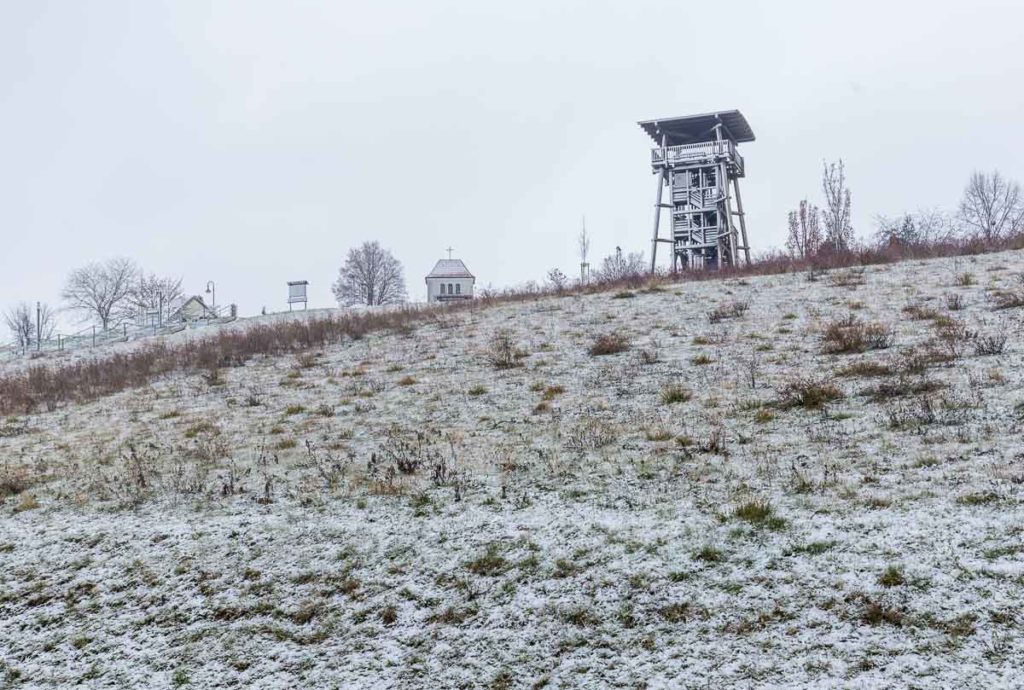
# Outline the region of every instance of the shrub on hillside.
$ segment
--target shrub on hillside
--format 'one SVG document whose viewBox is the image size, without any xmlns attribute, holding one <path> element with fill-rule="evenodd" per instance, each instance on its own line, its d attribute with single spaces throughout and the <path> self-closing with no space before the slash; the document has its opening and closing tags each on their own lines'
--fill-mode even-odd
<svg viewBox="0 0 1024 690">
<path fill-rule="evenodd" d="M 887 349 L 894 344 L 895 336 L 892 328 L 880 323 L 866 323 L 862 322 L 852 315 L 842 318 L 827 325 L 822 337 L 825 352 L 831 354 L 859 353 L 869 350 Z"/>
<path fill-rule="evenodd" d="M 505 328 L 496 332 L 490 340 L 487 352 L 487 360 L 495 369 L 508 369 L 520 366 L 522 359 L 528 354 L 517 346 L 510 331 Z"/>
<path fill-rule="evenodd" d="M 629 337 L 624 333 L 618 332 L 608 334 L 604 334 L 597 336 L 588 350 L 590 356 L 602 356 L 624 352 L 630 348 L 630 342 Z"/>
<path fill-rule="evenodd" d="M 749 309 L 749 304 L 746 302 L 739 302 L 737 301 L 726 304 L 717 306 L 715 309 L 708 313 L 709 322 L 713 324 L 724 320 L 738 318 L 744 315 Z"/>
<path fill-rule="evenodd" d="M 814 410 L 823 408 L 827 403 L 842 399 L 844 396 L 841 390 L 833 384 L 807 377 L 793 381 L 783 386 L 779 393 L 778 406 L 784 409 L 799 408 Z"/>
</svg>

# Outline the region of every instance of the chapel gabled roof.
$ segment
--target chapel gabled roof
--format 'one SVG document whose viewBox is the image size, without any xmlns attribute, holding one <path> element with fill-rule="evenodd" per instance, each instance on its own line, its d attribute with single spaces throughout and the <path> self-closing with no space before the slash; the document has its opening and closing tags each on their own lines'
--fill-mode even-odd
<svg viewBox="0 0 1024 690">
<path fill-rule="evenodd" d="M 469 272 L 462 260 L 456 259 L 443 259 L 438 261 L 426 278 L 468 278 L 475 279 L 475 276 Z"/>
</svg>

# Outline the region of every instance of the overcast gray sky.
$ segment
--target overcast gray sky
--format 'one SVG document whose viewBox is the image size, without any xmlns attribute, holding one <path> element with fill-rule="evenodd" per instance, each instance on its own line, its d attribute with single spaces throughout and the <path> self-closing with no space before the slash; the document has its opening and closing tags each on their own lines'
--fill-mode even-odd
<svg viewBox="0 0 1024 690">
<path fill-rule="evenodd" d="M 873 215 L 934 206 L 954 208 L 970 170 L 998 168 L 1016 179 L 1024 178 L 1024 2 L 713 2 L 405 1 L 349 2 L 21 1 L 0 4 L 0 307 L 19 300 L 57 301 L 67 271 L 89 261 L 119 254 L 135 258 L 149 271 L 183 275 L 190 293 L 215 279 L 220 303 L 237 302 L 244 313 L 284 308 L 286 280 L 309 279 L 313 307 L 332 304 L 329 287 L 348 247 L 377 238 L 403 261 L 411 298 L 424 298 L 423 277 L 450 244 L 483 284 L 502 286 L 542 278 L 551 266 L 576 275 L 575 236 L 585 213 L 596 257 L 622 248 L 648 251 L 653 193 L 647 138 L 635 123 L 642 119 L 737 108 L 746 115 L 758 139 L 741 147 L 748 165 L 743 193 L 755 252 L 784 242 L 786 212 L 805 196 L 818 201 L 821 158 L 845 158 L 852 190 L 855 230 L 870 233 Z"/>
</svg>

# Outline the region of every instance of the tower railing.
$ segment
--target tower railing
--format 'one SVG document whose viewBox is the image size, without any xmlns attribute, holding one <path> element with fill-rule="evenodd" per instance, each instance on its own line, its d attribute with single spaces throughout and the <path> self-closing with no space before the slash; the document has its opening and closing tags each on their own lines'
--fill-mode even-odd
<svg viewBox="0 0 1024 690">
<path fill-rule="evenodd" d="M 652 160 L 652 165 L 657 166 L 667 163 L 676 164 L 719 157 L 725 157 L 732 161 L 741 175 L 744 168 L 743 158 L 738 152 L 734 143 L 728 139 L 720 141 L 702 142 L 670 146 L 663 149 L 654 147 L 651 152 Z"/>
</svg>

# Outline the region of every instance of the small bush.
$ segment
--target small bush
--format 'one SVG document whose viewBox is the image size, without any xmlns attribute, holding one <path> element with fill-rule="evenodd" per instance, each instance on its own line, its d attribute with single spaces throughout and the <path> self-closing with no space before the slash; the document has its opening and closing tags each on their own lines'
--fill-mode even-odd
<svg viewBox="0 0 1024 690">
<path fill-rule="evenodd" d="M 388 604 L 381 609 L 380 616 L 381 622 L 385 625 L 390 626 L 396 624 L 398 617 L 398 609 L 396 605 L 392 604 Z"/>
<path fill-rule="evenodd" d="M 246 407 L 257 407 L 262 405 L 265 397 L 265 390 L 260 386 L 254 385 L 248 387 L 243 402 Z"/>
<path fill-rule="evenodd" d="M 578 451 L 595 450 L 609 445 L 615 442 L 618 436 L 617 429 L 598 419 L 589 419 L 569 429 L 565 434 L 565 446 L 571 450 Z"/>
<path fill-rule="evenodd" d="M 815 541 L 807 544 L 794 547 L 793 552 L 798 553 L 812 555 L 819 555 L 830 550 L 836 545 L 836 541 Z"/>
<path fill-rule="evenodd" d="M 673 434 L 668 430 L 661 428 L 653 428 L 645 431 L 645 437 L 648 441 L 655 442 L 663 442 L 671 440 L 673 438 Z"/>
<path fill-rule="evenodd" d="M 316 366 L 318 362 L 318 353 L 312 352 L 304 352 L 298 354 L 296 357 L 296 366 L 301 369 L 308 369 Z"/>
<path fill-rule="evenodd" d="M 828 403 L 842 399 L 844 395 L 838 387 L 830 383 L 809 378 L 802 378 L 786 384 L 780 391 L 778 403 L 779 407 L 783 409 L 799 408 L 811 410 L 822 409 Z"/>
<path fill-rule="evenodd" d="M 652 365 L 658 363 L 660 359 L 660 344 L 656 341 L 652 341 L 646 346 L 642 348 L 638 351 L 638 356 L 639 362 L 643 365 Z"/>
<path fill-rule="evenodd" d="M 699 445 L 699 450 L 702 452 L 727 456 L 728 452 L 726 446 L 726 436 L 724 428 L 719 423 L 711 427 L 709 431 L 707 440 Z"/>
<path fill-rule="evenodd" d="M 487 352 L 487 359 L 492 366 L 497 369 L 510 369 L 520 366 L 521 360 L 527 356 L 526 352 L 517 347 L 512 334 L 509 330 L 501 329 L 492 336 Z"/>
<path fill-rule="evenodd" d="M 885 587 L 894 587 L 906 584 L 906 580 L 900 568 L 894 565 L 890 565 L 886 569 L 878 578 L 878 583 Z"/>
<path fill-rule="evenodd" d="M 829 282 L 836 287 L 857 287 L 864 284 L 864 267 L 856 267 L 834 273 L 829 276 Z"/>
<path fill-rule="evenodd" d="M 410 375 L 406 375 L 398 381 L 398 385 L 403 386 L 409 386 L 413 385 L 417 383 L 417 379 Z"/>
<path fill-rule="evenodd" d="M 997 502 L 1001 499 L 1000 495 L 992 491 L 974 493 L 958 497 L 955 501 L 959 504 L 969 506 L 977 506 Z"/>
<path fill-rule="evenodd" d="M 957 275 L 954 280 L 955 285 L 961 287 L 966 287 L 974 285 L 976 281 L 973 273 L 968 272 L 964 272 Z"/>
<path fill-rule="evenodd" d="M 979 356 L 986 356 L 999 355 L 1003 354 L 1008 337 L 1004 331 L 989 335 L 980 335 L 976 337 L 973 343 L 975 354 Z"/>
<path fill-rule="evenodd" d="M 6 462 L 0 469 L 0 499 L 10 496 L 15 496 L 25 491 L 31 487 L 32 483 L 29 479 L 28 471 L 21 467 L 9 467 Z"/>
<path fill-rule="evenodd" d="M 552 400 L 565 392 L 565 388 L 560 385 L 553 385 L 544 389 L 542 397 L 543 401 L 548 401 Z"/>
<path fill-rule="evenodd" d="M 636 294 L 630 291 L 620 291 L 613 294 L 613 299 L 626 299 L 635 298 Z"/>
<path fill-rule="evenodd" d="M 26 493 L 22 493 L 18 503 L 14 506 L 13 511 L 15 513 L 19 513 L 37 509 L 40 505 L 37 499 L 34 495 Z"/>
<path fill-rule="evenodd" d="M 211 422 L 206 420 L 202 420 L 190 426 L 185 430 L 184 437 L 190 439 L 195 438 L 203 434 L 215 434 L 219 433 L 219 428 Z"/>
<path fill-rule="evenodd" d="M 914 320 L 931 320 L 936 318 L 940 315 L 938 311 L 932 307 L 921 304 L 912 304 L 904 307 L 902 311 Z"/>
<path fill-rule="evenodd" d="M 966 345 L 974 338 L 975 334 L 966 328 L 962 322 L 952 318 L 948 318 L 936 323 L 936 337 L 941 350 L 945 351 L 951 359 L 956 359 L 962 356 Z"/>
<path fill-rule="evenodd" d="M 510 567 L 508 562 L 500 553 L 496 544 L 489 544 L 483 554 L 465 564 L 466 569 L 476 575 L 492 577 L 502 574 Z"/>
<path fill-rule="evenodd" d="M 853 377 L 868 378 L 888 376 L 893 374 L 894 372 L 891 366 L 877 362 L 869 361 L 859 361 L 841 368 L 835 373 L 842 377 Z"/>
<path fill-rule="evenodd" d="M 889 327 L 879 323 L 863 323 L 851 315 L 843 319 L 828 324 L 822 337 L 825 352 L 829 354 L 842 354 L 863 352 L 869 350 L 887 349 L 893 345 L 895 338 L 893 330 Z"/>
<path fill-rule="evenodd" d="M 944 383 L 928 378 L 916 378 L 904 375 L 900 375 L 894 380 L 882 382 L 873 387 L 866 389 L 863 393 L 869 396 L 872 401 L 877 403 L 915 395 L 923 395 L 935 392 L 944 388 Z"/>
<path fill-rule="evenodd" d="M 717 563 L 724 560 L 724 554 L 718 549 L 709 545 L 705 545 L 693 555 L 694 560 L 710 563 Z"/>
<path fill-rule="evenodd" d="M 994 309 L 999 310 L 1003 310 L 1024 307 L 1024 291 L 1000 291 L 993 293 L 992 297 Z"/>
<path fill-rule="evenodd" d="M 955 293 L 945 295 L 945 305 L 949 311 L 959 311 L 963 309 L 964 305 L 964 301 L 961 295 Z"/>
<path fill-rule="evenodd" d="M 775 516 L 772 506 L 766 501 L 752 501 L 741 505 L 736 508 L 733 513 L 733 517 L 749 523 L 757 527 L 765 527 L 769 529 L 776 530 L 784 528 L 786 522 L 781 518 Z"/>
<path fill-rule="evenodd" d="M 604 356 L 624 352 L 630 348 L 630 342 L 628 336 L 621 332 L 615 332 L 615 333 L 599 335 L 593 342 L 588 351 L 591 356 Z"/>
<path fill-rule="evenodd" d="M 738 318 L 744 315 L 749 309 L 749 304 L 745 302 L 732 302 L 727 304 L 718 306 L 707 315 L 710 323 L 714 324 L 724 320 Z"/>
<path fill-rule="evenodd" d="M 584 607 L 575 607 L 562 613 L 562 619 L 569 624 L 579 627 L 584 627 L 596 625 L 600 622 L 600 618 L 588 609 Z"/>
<path fill-rule="evenodd" d="M 484 386 L 479 384 L 474 386 L 468 390 L 468 395 L 476 397 L 486 394 L 489 390 Z"/>
<path fill-rule="evenodd" d="M 667 623 L 680 623 L 685 622 L 692 612 L 691 605 L 686 601 L 681 603 L 674 603 L 665 605 L 658 609 L 659 614 Z"/>
<path fill-rule="evenodd" d="M 662 403 L 667 405 L 687 402 L 692 399 L 692 392 L 680 384 L 669 384 L 663 388 L 660 394 L 660 398 Z"/>
<path fill-rule="evenodd" d="M 865 623 L 872 626 L 877 626 L 884 623 L 898 627 L 902 626 L 904 618 L 904 614 L 898 610 L 885 607 L 877 602 L 871 601 L 867 601 L 861 616 L 861 620 Z"/>
<path fill-rule="evenodd" d="M 711 364 L 714 360 L 709 356 L 703 353 L 695 356 L 690 359 L 690 363 L 693 365 L 700 366 Z"/>
</svg>

